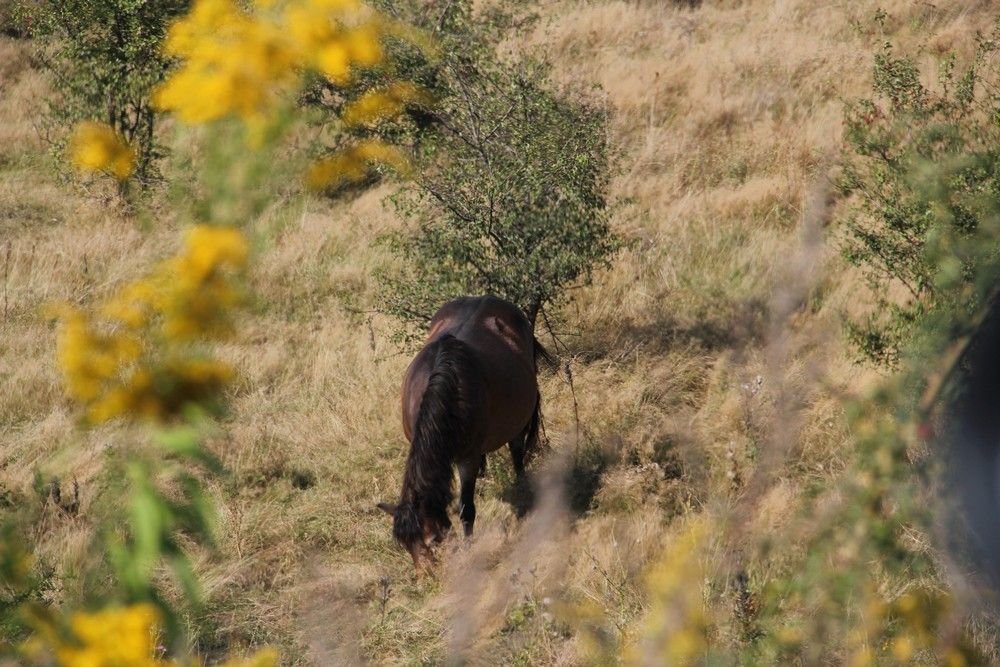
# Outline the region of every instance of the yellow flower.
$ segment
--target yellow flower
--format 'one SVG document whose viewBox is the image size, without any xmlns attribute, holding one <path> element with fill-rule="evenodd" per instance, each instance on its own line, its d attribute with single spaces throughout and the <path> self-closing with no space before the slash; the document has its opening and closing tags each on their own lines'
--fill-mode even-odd
<svg viewBox="0 0 1000 667">
<path fill-rule="evenodd" d="M 969 661 L 961 649 L 952 647 L 946 652 L 943 658 L 942 663 L 947 667 L 966 667 L 969 663 Z"/>
<path fill-rule="evenodd" d="M 891 646 L 893 656 L 899 663 L 908 663 L 914 654 L 915 649 L 913 639 L 904 635 L 894 639 Z"/>
<path fill-rule="evenodd" d="M 135 164 L 135 154 L 131 147 L 108 125 L 95 122 L 83 122 L 78 125 L 70 141 L 71 159 L 78 168 L 88 171 L 105 172 L 120 180 L 126 179 L 133 173 Z"/>
<path fill-rule="evenodd" d="M 112 379 L 124 365 L 138 357 L 141 345 L 134 337 L 122 332 L 103 333 L 92 326 L 85 314 L 76 309 L 65 307 L 62 311 L 63 326 L 57 341 L 57 358 L 64 371 L 71 396 L 85 403 L 96 400 L 102 391 L 102 385 Z"/>
<path fill-rule="evenodd" d="M 321 160 L 312 165 L 306 176 L 306 184 L 311 189 L 319 191 L 335 188 L 347 183 L 358 183 L 364 180 L 375 165 L 386 165 L 404 174 L 410 173 L 410 163 L 400 149 L 378 140 L 366 140 L 332 157 Z"/>
<path fill-rule="evenodd" d="M 350 0 L 300 0 L 288 3 L 281 22 L 298 51 L 301 67 L 318 71 L 334 83 L 344 85 L 350 81 L 352 67 L 371 67 L 380 63 L 383 57 L 380 41 L 382 37 L 382 24 L 376 17 L 359 23 L 357 19 L 361 14 L 361 4 Z"/>
<path fill-rule="evenodd" d="M 69 396 L 82 405 L 88 422 L 99 423 L 122 416 L 163 421 L 179 413 L 188 402 L 215 406 L 219 393 L 234 374 L 228 365 L 209 359 L 193 345 L 231 335 L 233 312 L 243 304 L 243 294 L 238 284 L 248 260 L 249 246 L 242 232 L 232 228 L 199 225 L 189 229 L 181 252 L 160 264 L 149 276 L 124 286 L 91 313 L 67 306 L 57 309 L 61 325 L 58 340 L 58 358 Z"/>
<path fill-rule="evenodd" d="M 249 254 L 249 246 L 243 234 L 235 228 L 198 225 L 189 230 L 186 236 L 184 251 L 169 262 L 167 272 L 170 286 L 166 291 L 167 295 L 161 308 L 163 316 L 163 332 L 169 339 L 187 339 L 205 336 L 223 337 L 231 333 L 227 313 L 242 304 L 242 296 L 233 283 L 231 276 L 244 270 Z"/>
<path fill-rule="evenodd" d="M 430 103 L 430 97 L 426 91 L 411 82 L 398 82 L 383 89 L 368 91 L 351 103 L 346 105 L 341 115 L 342 120 L 349 126 L 357 126 L 362 125 L 373 126 L 388 118 L 397 116 L 409 105 L 419 104 L 426 105 Z"/>
<path fill-rule="evenodd" d="M 705 578 L 702 557 L 709 526 L 704 518 L 693 522 L 669 547 L 649 575 L 647 584 L 651 602 L 641 643 L 638 647 L 630 647 L 626 655 L 628 663 L 684 665 L 690 664 L 705 652 L 707 623 L 702 587 Z"/>
<path fill-rule="evenodd" d="M 376 16 L 362 20 L 361 5 L 354 0 L 291 0 L 285 3 L 281 12 L 269 11 L 271 3 L 260 3 L 254 12 L 243 11 L 233 0 L 198 0 L 187 15 L 172 26 L 165 42 L 165 52 L 181 60 L 181 65 L 154 94 L 154 102 L 159 108 L 176 112 L 186 123 L 199 124 L 234 115 L 258 130 L 282 103 L 287 103 L 301 83 L 304 71 L 315 70 L 339 85 L 350 82 L 353 67 L 373 67 L 383 60 L 382 37 L 384 24 Z"/>
<path fill-rule="evenodd" d="M 182 258 L 184 265 L 183 270 L 189 270 L 200 282 L 213 272 L 223 269 L 239 270 L 245 268 L 249 253 L 249 248 L 246 238 L 239 230 L 229 227 L 219 227 L 207 225 L 198 225 L 191 228 L 185 236 L 185 254 Z"/>
<path fill-rule="evenodd" d="M 189 14 L 173 25 L 168 34 L 164 48 L 167 53 L 182 59 L 182 66 L 154 93 L 154 103 L 161 109 L 174 111 L 186 122 L 194 124 L 209 122 L 231 115 L 239 116 L 246 121 L 256 121 L 271 111 L 279 100 L 280 94 L 291 89 L 297 81 L 298 54 L 279 26 L 245 13 L 231 0 L 201 0 L 195 2 Z"/>
<path fill-rule="evenodd" d="M 179 667 L 183 664 L 202 664 L 196 660 L 189 663 L 157 657 L 161 618 L 156 608 L 146 602 L 125 607 L 113 606 L 91 612 L 74 612 L 69 618 L 67 635 L 59 630 L 59 618 L 49 615 L 33 618 L 35 635 L 20 646 L 21 656 L 34 664 L 54 664 L 60 667 Z M 249 657 L 232 659 L 222 663 L 221 667 L 277 667 L 279 656 L 273 648 L 266 648 Z"/>
<path fill-rule="evenodd" d="M 113 607 L 91 613 L 79 612 L 73 614 L 70 619 L 70 628 L 77 642 L 64 644 L 54 649 L 58 664 L 89 667 L 150 666 L 167 664 L 153 657 L 159 616 L 155 608 L 147 604 L 139 604 L 129 607 Z"/>
<path fill-rule="evenodd" d="M 866 646 L 855 652 L 851 657 L 848 663 L 851 667 L 867 667 L 875 664 L 875 653 L 871 648 Z"/>
</svg>

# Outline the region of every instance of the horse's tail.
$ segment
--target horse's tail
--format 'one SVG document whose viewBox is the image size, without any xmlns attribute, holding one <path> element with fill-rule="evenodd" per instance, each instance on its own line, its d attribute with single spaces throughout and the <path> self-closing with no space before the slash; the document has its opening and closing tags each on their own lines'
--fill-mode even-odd
<svg viewBox="0 0 1000 667">
<path fill-rule="evenodd" d="M 447 509 L 454 496 L 452 465 L 455 449 L 465 445 L 471 424 L 469 388 L 463 387 L 462 378 L 475 363 L 470 348 L 462 341 L 447 333 L 431 344 L 434 355 L 433 365 L 419 407 L 406 468 L 407 484 L 413 495 L 407 511 L 397 513 L 394 523 L 394 538 L 405 544 L 420 540 L 423 534 L 417 510 L 446 527 L 450 527 Z"/>
<path fill-rule="evenodd" d="M 541 395 L 539 393 L 536 399 L 536 404 L 533 412 L 525 431 L 525 461 L 529 462 L 540 447 L 541 443 L 540 435 L 544 432 L 544 427 L 541 408 Z"/>
<path fill-rule="evenodd" d="M 536 404 L 526 429 L 525 438 L 525 453 L 529 460 L 542 444 L 540 437 L 544 432 L 544 425 L 541 404 L 541 394 L 539 393 L 536 399 Z M 556 369 L 559 363 L 557 358 L 542 345 L 538 338 L 534 336 L 533 341 L 534 359 L 537 373 L 539 360 L 544 361 L 551 371 Z"/>
</svg>

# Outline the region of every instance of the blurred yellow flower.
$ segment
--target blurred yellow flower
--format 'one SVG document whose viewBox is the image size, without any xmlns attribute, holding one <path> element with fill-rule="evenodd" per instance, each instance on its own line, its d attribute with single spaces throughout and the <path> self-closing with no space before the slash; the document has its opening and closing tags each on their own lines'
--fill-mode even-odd
<svg viewBox="0 0 1000 667">
<path fill-rule="evenodd" d="M 120 180 L 126 179 L 133 173 L 135 165 L 135 152 L 114 129 L 105 124 L 89 121 L 78 124 L 70 141 L 70 153 L 72 162 L 81 170 L 107 173 Z"/>
<path fill-rule="evenodd" d="M 920 651 L 937 650 L 949 657 L 942 661 L 947 665 L 953 658 L 958 665 L 967 658 L 963 648 L 952 646 L 943 651 L 934 630 L 951 607 L 952 603 L 949 593 L 918 587 L 907 591 L 890 603 L 878 591 L 873 582 L 869 581 L 863 587 L 863 612 L 859 624 L 851 630 L 847 638 L 852 647 L 852 665 L 878 664 L 879 654 L 887 648 L 895 662 L 908 665 Z"/>
<path fill-rule="evenodd" d="M 650 609 L 639 645 L 631 648 L 626 655 L 630 664 L 690 665 L 706 651 L 706 635 L 708 624 L 702 588 L 705 577 L 702 559 L 709 528 L 707 519 L 701 518 L 691 523 L 678 538 L 674 540 L 649 575 L 647 585 L 651 600 Z"/>
<path fill-rule="evenodd" d="M 188 231 L 182 251 L 159 265 L 146 277 L 126 285 L 90 313 L 66 305 L 56 311 L 61 324 L 58 340 L 57 359 L 63 373 L 69 396 L 83 405 L 88 422 L 98 423 L 122 416 L 161 421 L 177 415 L 188 402 L 210 406 L 234 373 L 229 366 L 206 357 L 196 344 L 226 337 L 232 333 L 232 313 L 243 304 L 243 293 L 238 284 L 248 261 L 249 247 L 245 237 L 236 229 L 198 225 Z"/>
<path fill-rule="evenodd" d="M 894 639 L 891 646 L 893 656 L 899 663 L 908 663 L 911 659 L 915 651 L 914 643 L 911 637 L 904 635 Z"/>
<path fill-rule="evenodd" d="M 128 606 L 111 606 L 92 612 L 74 612 L 69 616 L 67 632 L 62 631 L 60 618 L 52 616 L 37 616 L 32 619 L 36 634 L 21 646 L 21 655 L 33 664 L 56 665 L 60 667 L 173 667 L 202 664 L 197 658 L 181 661 L 157 657 L 164 650 L 158 646 L 161 618 L 157 609 L 147 602 Z M 221 663 L 220 667 L 276 667 L 279 659 L 278 651 L 268 647 L 247 658 L 234 658 Z"/>
<path fill-rule="evenodd" d="M 410 82 L 397 82 L 383 89 L 367 91 L 356 100 L 345 106 L 341 115 L 342 120 L 349 126 L 374 126 L 386 119 L 397 116 L 404 111 L 407 106 L 414 105 L 429 105 L 431 101 L 430 96 L 424 89 Z"/>
<path fill-rule="evenodd" d="M 247 240 L 238 229 L 200 225 L 192 228 L 186 235 L 184 251 L 167 263 L 161 273 L 171 284 L 164 292 L 160 308 L 163 319 L 163 332 L 168 339 L 189 339 L 201 337 L 225 337 L 232 333 L 228 313 L 243 303 L 243 295 L 231 278 L 245 270 L 249 252 Z"/>
<path fill-rule="evenodd" d="M 384 56 L 381 42 L 387 23 L 355 0 L 294 0 L 258 3 L 254 11 L 246 11 L 231 0 L 197 0 L 188 14 L 172 26 L 165 43 L 165 52 L 181 60 L 181 65 L 155 93 L 154 102 L 159 108 L 176 112 L 184 122 L 196 124 L 209 122 L 230 116 L 239 117 L 252 126 L 259 127 L 300 86 L 305 71 L 314 70 L 339 85 L 349 83 L 353 68 L 378 66 Z"/>
<path fill-rule="evenodd" d="M 245 268 L 249 254 L 249 248 L 246 238 L 239 230 L 229 227 L 219 227 L 207 225 L 196 225 L 187 232 L 185 240 L 185 253 L 179 257 L 178 273 L 184 279 L 200 284 L 220 270 L 241 270 Z"/>
<path fill-rule="evenodd" d="M 54 650 L 59 665 L 103 667 L 167 665 L 154 657 L 155 642 L 159 617 L 155 608 L 147 604 L 140 604 L 128 607 L 112 607 L 91 613 L 77 612 L 70 617 L 70 628 L 77 643 L 65 643 Z"/>
<path fill-rule="evenodd" d="M 852 667 L 868 667 L 875 664 L 875 654 L 871 647 L 866 646 L 853 653 L 853 654 L 847 663 Z"/>
<path fill-rule="evenodd" d="M 295 51 L 279 27 L 269 22 L 257 20 L 229 0 L 201 0 L 195 2 L 189 14 L 174 24 L 168 34 L 164 48 L 167 54 L 180 58 L 184 64 L 154 93 L 154 102 L 160 109 L 175 111 L 183 121 L 193 124 L 209 122 L 230 115 L 240 116 L 247 121 L 256 121 L 274 106 L 277 95 L 291 87 L 297 79 Z"/>
<path fill-rule="evenodd" d="M 942 664 L 946 667 L 965 667 L 970 664 L 970 660 L 960 648 L 953 647 L 948 650 L 943 657 Z"/>
<path fill-rule="evenodd" d="M 318 191 L 332 189 L 347 183 L 359 183 L 367 177 L 373 167 L 380 165 L 388 166 L 405 175 L 410 173 L 410 162 L 400 149 L 379 140 L 365 140 L 331 157 L 320 160 L 313 164 L 306 175 L 306 183 L 309 188 Z"/>
<path fill-rule="evenodd" d="M 380 24 L 375 18 L 358 22 L 362 7 L 360 3 L 349 0 L 300 0 L 288 3 L 281 21 L 297 51 L 301 67 L 318 71 L 334 83 L 342 85 L 350 81 L 352 67 L 373 67 L 383 59 Z"/>
</svg>

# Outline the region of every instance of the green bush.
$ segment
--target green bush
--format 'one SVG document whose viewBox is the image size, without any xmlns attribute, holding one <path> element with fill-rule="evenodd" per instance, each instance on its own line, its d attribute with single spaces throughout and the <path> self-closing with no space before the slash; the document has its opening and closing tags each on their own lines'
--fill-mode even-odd
<svg viewBox="0 0 1000 667">
<path fill-rule="evenodd" d="M 564 303 L 572 289 L 588 281 L 597 268 L 607 265 L 620 242 L 611 229 L 607 189 L 611 164 L 606 135 L 608 110 L 578 91 L 555 91 L 547 65 L 535 61 L 507 62 L 497 57 L 496 42 L 515 21 L 507 14 L 473 15 L 469 2 L 455 2 L 438 18 L 441 60 L 415 78 L 426 83 L 436 98 L 434 109 L 413 117 L 417 174 L 394 199 L 397 209 L 413 225 L 390 239 L 403 270 L 384 277 L 383 309 L 414 322 L 428 318 L 442 302 L 464 293 L 493 293 L 521 306 L 533 324 L 546 308 Z"/>
<path fill-rule="evenodd" d="M 856 195 L 857 204 L 846 223 L 841 247 L 847 260 L 862 269 L 876 297 L 876 309 L 860 321 L 848 321 L 848 336 L 865 359 L 886 367 L 897 367 L 901 350 L 929 314 L 940 308 L 955 305 L 944 301 L 964 298 L 955 284 L 968 284 L 976 270 L 971 257 L 945 247 L 974 236 L 987 215 L 982 202 L 1000 195 L 1000 99 L 995 92 L 1000 73 L 991 61 L 998 49 L 996 30 L 990 37 L 979 37 L 975 59 L 959 71 L 953 55 L 942 60 L 937 87 L 923 85 L 915 59 L 896 55 L 888 43 L 875 58 L 873 97 L 852 103 L 846 112 L 847 142 L 851 152 L 846 162 L 841 186 L 846 193 Z M 947 162 L 949 166 L 946 198 L 929 196 L 927 172 Z M 982 305 L 973 301 L 961 305 L 973 311 Z"/>
<path fill-rule="evenodd" d="M 39 38 L 41 62 L 51 74 L 56 95 L 47 103 L 46 138 L 59 154 L 65 147 L 67 131 L 80 121 L 93 120 L 107 123 L 136 150 L 135 180 L 144 185 L 157 176 L 156 162 L 164 153 L 155 136 L 156 115 L 151 102 L 152 90 L 165 78 L 170 62 L 161 52 L 161 44 L 171 22 L 187 11 L 189 0 L 43 0 L 26 9 L 33 36 Z"/>
<path fill-rule="evenodd" d="M 11 37 L 21 37 L 25 34 L 24 24 L 19 15 L 19 4 L 13 0 L 0 0 L 0 35 L 5 35 Z"/>
</svg>

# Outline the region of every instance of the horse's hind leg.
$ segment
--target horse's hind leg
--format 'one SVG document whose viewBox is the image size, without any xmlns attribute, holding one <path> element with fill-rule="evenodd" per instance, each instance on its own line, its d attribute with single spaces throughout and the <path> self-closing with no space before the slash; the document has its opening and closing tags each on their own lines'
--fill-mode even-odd
<svg viewBox="0 0 1000 667">
<path fill-rule="evenodd" d="M 507 498 L 511 504 L 518 518 L 524 517 L 533 504 L 533 495 L 531 487 L 525 472 L 525 459 L 528 448 L 527 429 L 509 442 L 511 457 L 516 476 L 514 483 L 507 492 Z"/>
<path fill-rule="evenodd" d="M 478 478 L 485 478 L 487 471 L 487 456 L 483 453 L 480 463 L 478 471 Z"/>
<path fill-rule="evenodd" d="M 459 513 L 466 537 L 472 536 L 476 514 L 475 501 L 475 490 L 478 472 L 481 461 L 477 459 L 471 459 L 457 464 L 460 481 L 460 508 Z"/>
<path fill-rule="evenodd" d="M 532 416 L 520 434 L 508 443 L 510 448 L 513 466 L 518 479 L 523 479 L 525 470 L 525 459 L 528 452 L 537 448 L 539 439 L 539 432 L 541 425 L 541 398 L 538 394 Z"/>
<path fill-rule="evenodd" d="M 519 435 L 508 443 L 510 449 L 513 466 L 518 479 L 524 478 L 525 469 L 525 459 L 528 451 L 537 447 L 541 416 L 540 411 L 540 395 L 536 400 L 536 405 L 531 418 Z"/>
<path fill-rule="evenodd" d="M 514 438 L 508 444 L 510 450 L 513 467 L 518 480 L 525 476 L 525 459 L 527 450 L 526 441 L 526 430 Z"/>
</svg>

